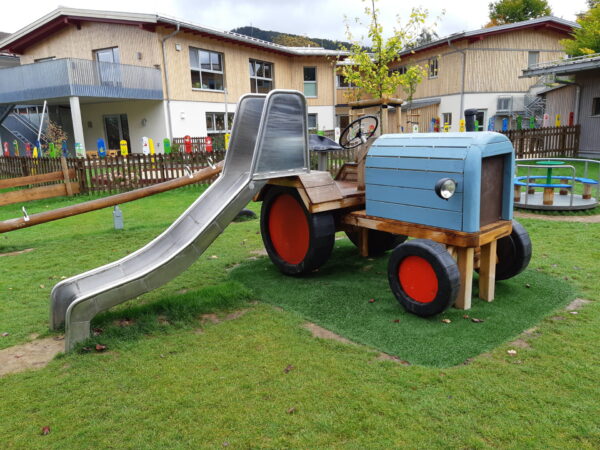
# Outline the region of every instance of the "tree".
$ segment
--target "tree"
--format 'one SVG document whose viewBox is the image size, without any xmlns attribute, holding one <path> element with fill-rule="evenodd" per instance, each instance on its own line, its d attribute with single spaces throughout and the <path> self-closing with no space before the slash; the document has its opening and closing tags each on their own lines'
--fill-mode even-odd
<svg viewBox="0 0 600 450">
<path fill-rule="evenodd" d="M 490 22 L 487 26 L 493 26 L 524 21 L 544 16 L 551 15 L 552 11 L 547 0 L 499 0 L 489 3 L 489 14 Z"/>
<path fill-rule="evenodd" d="M 407 48 L 414 46 L 422 31 L 428 12 L 421 8 L 413 8 L 409 20 L 403 28 L 394 29 L 392 36 L 386 39 L 383 36 L 383 29 L 378 20 L 379 10 L 375 8 L 375 0 L 371 0 L 371 7 L 365 7 L 365 15 L 369 17 L 370 23 L 366 26 L 357 18 L 356 23 L 367 27 L 367 35 L 371 43 L 371 53 L 364 49 L 364 44 L 355 38 L 350 29 L 350 25 L 346 23 L 346 37 L 352 43 L 349 49 L 344 46 L 340 49 L 350 52 L 348 58 L 350 64 L 342 66 L 341 73 L 347 82 L 357 87 L 360 93 L 368 94 L 377 99 L 394 95 L 400 87 L 404 89 L 409 89 L 412 93 L 425 74 L 424 69 L 416 65 L 411 67 L 403 74 L 398 71 L 390 70 L 390 65 L 400 60 L 399 53 Z"/>
<path fill-rule="evenodd" d="M 280 45 L 291 47 L 318 47 L 320 45 L 306 37 L 296 35 L 284 34 L 280 34 L 274 38 L 273 42 Z"/>
<path fill-rule="evenodd" d="M 589 9 L 595 8 L 596 7 L 600 5 L 600 0 L 587 0 L 587 2 Z"/>
<path fill-rule="evenodd" d="M 566 39 L 561 41 L 566 53 L 571 56 L 582 56 L 596 53 L 600 53 L 600 1 L 599 4 L 592 8 L 586 13 L 579 17 L 577 21 L 581 27 L 572 31 L 572 39 Z"/>
</svg>

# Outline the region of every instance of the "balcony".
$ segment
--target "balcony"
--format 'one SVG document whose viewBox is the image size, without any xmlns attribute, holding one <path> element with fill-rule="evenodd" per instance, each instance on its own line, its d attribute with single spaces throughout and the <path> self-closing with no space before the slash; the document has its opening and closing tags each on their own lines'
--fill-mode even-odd
<svg viewBox="0 0 600 450">
<path fill-rule="evenodd" d="M 101 98 L 159 100 L 163 98 L 161 73 L 160 69 L 129 65 L 99 62 L 90 60 L 67 58 L 36 63 L 4 69 L 0 69 L 0 103 L 25 103 L 33 101 L 67 98 L 72 96 Z"/>
</svg>

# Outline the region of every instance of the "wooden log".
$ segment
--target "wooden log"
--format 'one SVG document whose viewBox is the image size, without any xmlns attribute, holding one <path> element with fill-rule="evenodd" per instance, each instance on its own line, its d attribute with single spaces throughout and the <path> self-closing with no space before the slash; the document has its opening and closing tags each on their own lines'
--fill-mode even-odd
<svg viewBox="0 0 600 450">
<path fill-rule="evenodd" d="M 187 176 L 128 192 L 123 193 L 54 210 L 31 215 L 30 214 L 28 222 L 22 218 L 12 219 L 0 222 L 0 233 L 3 233 L 80 214 L 105 208 L 132 201 L 205 180 L 221 172 L 223 164 L 223 162 L 219 162 L 214 169 L 210 167 L 201 170 L 197 172 L 191 177 Z M 55 185 L 61 188 L 65 189 L 64 185 Z"/>
<path fill-rule="evenodd" d="M 588 183 L 584 183 L 583 186 L 583 193 L 582 198 L 588 200 L 592 198 L 592 184 Z"/>
<path fill-rule="evenodd" d="M 519 185 L 514 185 L 514 202 L 520 202 L 521 198 L 521 186 Z"/>
<path fill-rule="evenodd" d="M 497 250 L 497 241 L 495 240 L 481 247 L 479 267 L 479 298 L 489 302 L 494 301 L 495 291 L 496 254 Z"/>
<path fill-rule="evenodd" d="M 569 190 L 565 188 L 560 188 L 559 192 L 559 196 L 560 195 L 564 196 L 569 194 Z M 561 179 L 561 184 L 568 184 L 569 182 L 569 180 L 567 179 Z"/>
<path fill-rule="evenodd" d="M 75 171 L 73 169 L 73 175 L 70 173 L 68 168 L 66 158 L 61 156 L 60 161 L 63 175 L 64 179 L 64 183 L 66 187 L 67 195 L 72 197 L 74 193 L 70 182 L 70 179 L 74 177 L 74 173 Z"/>
<path fill-rule="evenodd" d="M 554 188 L 549 187 L 545 187 L 543 193 L 543 205 L 553 205 L 554 195 Z"/>
</svg>

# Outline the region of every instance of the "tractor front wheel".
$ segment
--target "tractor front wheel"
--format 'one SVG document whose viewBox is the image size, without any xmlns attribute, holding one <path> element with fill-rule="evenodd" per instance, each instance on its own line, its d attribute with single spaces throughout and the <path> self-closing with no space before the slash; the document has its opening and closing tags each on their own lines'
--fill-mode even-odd
<svg viewBox="0 0 600 450">
<path fill-rule="evenodd" d="M 424 239 L 414 239 L 398 246 L 391 254 L 388 265 L 388 278 L 391 289 L 399 303 L 409 312 L 422 317 L 426 317 L 438 314 L 446 310 L 454 303 L 460 288 L 460 276 L 457 264 L 444 246 L 436 242 Z"/>
<path fill-rule="evenodd" d="M 268 255 L 277 268 L 283 273 L 289 275 L 299 275 L 311 272 L 323 265 L 330 257 L 334 245 L 335 235 L 335 225 L 333 216 L 329 213 L 311 214 L 306 208 L 296 189 L 274 186 L 268 190 L 263 200 L 260 223 L 262 238 Z"/>
</svg>

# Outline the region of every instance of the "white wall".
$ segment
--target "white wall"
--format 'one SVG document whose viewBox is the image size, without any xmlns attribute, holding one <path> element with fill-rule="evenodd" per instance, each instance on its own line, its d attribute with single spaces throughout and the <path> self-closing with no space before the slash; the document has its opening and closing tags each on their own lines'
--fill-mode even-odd
<svg viewBox="0 0 600 450">
<path fill-rule="evenodd" d="M 107 138 L 104 128 L 103 115 L 122 114 L 127 115 L 131 144 L 130 152 L 137 153 L 142 153 L 142 137 L 146 136 L 154 140 L 156 152 L 163 153 L 162 142 L 167 135 L 166 123 L 162 101 L 129 100 L 125 101 L 90 104 L 81 104 L 82 118 L 86 150 L 97 150 L 97 139 L 102 138 L 107 142 Z M 141 125 L 144 118 L 146 125 Z"/>
<path fill-rule="evenodd" d="M 308 114 L 318 114 L 317 123 L 319 130 L 331 130 L 335 128 L 335 106 L 308 106 Z"/>
<path fill-rule="evenodd" d="M 173 137 L 182 137 L 188 135 L 194 137 L 203 136 L 207 136 L 206 121 L 206 112 L 225 112 L 225 103 L 198 102 L 188 101 L 171 101 L 170 106 L 172 123 Z M 228 113 L 235 113 L 236 107 L 236 103 L 227 103 Z"/>
</svg>

